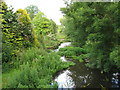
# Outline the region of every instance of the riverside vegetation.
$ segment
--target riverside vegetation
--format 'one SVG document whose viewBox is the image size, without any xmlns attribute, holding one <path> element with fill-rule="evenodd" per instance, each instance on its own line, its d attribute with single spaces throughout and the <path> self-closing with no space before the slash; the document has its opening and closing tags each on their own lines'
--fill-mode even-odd
<svg viewBox="0 0 120 90">
<path fill-rule="evenodd" d="M 14 12 L 12 7 L 8 7 L 4 1 L 0 1 L 1 10 L 2 14 L 0 14 L 1 18 L 0 19 L 2 31 L 2 87 L 5 88 L 57 88 L 57 85 L 54 81 L 52 86 L 51 84 L 52 80 L 55 73 L 74 64 L 73 62 L 62 62 L 59 57 L 64 55 L 65 56 L 77 60 L 81 62 L 87 62 L 86 66 L 92 68 L 96 68 L 104 72 L 110 72 L 113 68 L 120 69 L 120 55 L 119 57 L 120 51 L 120 22 L 119 24 L 120 18 L 120 2 L 112 3 L 95 3 L 91 2 L 87 3 L 74 2 L 69 4 L 66 2 L 67 5 L 66 8 L 61 8 L 61 11 L 65 14 L 61 20 L 61 26 L 56 25 L 54 21 L 47 18 L 44 13 L 39 10 L 37 6 L 31 5 L 23 9 L 19 9 Z M 59 52 L 52 52 L 61 42 L 66 39 L 72 42 L 72 46 L 65 47 L 60 49 Z"/>
<path fill-rule="evenodd" d="M 76 56 L 84 59 L 83 60 L 87 59 L 88 61 L 87 66 L 91 68 L 96 68 L 104 72 L 108 72 L 113 69 L 115 69 L 119 70 L 120 68 L 120 55 L 119 57 L 120 51 L 120 22 L 119 24 L 120 16 L 120 2 L 103 2 L 105 3 L 99 2 L 88 2 L 90 3 L 84 2 L 85 3 L 79 2 L 72 2 L 67 4 L 66 8 L 61 8 L 61 11 L 65 14 L 63 19 L 61 19 L 62 24 L 65 32 L 68 37 L 71 38 L 72 41 L 74 46 L 78 47 L 86 52 L 83 53 Z M 61 49 L 61 51 L 67 51 L 62 53 L 66 54 L 67 53 L 65 52 L 73 53 L 71 52 L 71 48 L 73 52 L 74 51 L 71 47 L 70 48 Z M 74 52 L 73 55 L 74 57 Z"/>
<path fill-rule="evenodd" d="M 5 2 L 0 1 L 0 4 L 2 8 L 2 15 L 1 13 L 2 19 L 0 19 L 2 23 L 2 34 L 3 32 L 2 39 L 2 73 L 2 87 L 5 88 L 50 88 L 57 87 L 57 85 L 51 86 L 52 79 L 54 74 L 58 71 L 68 67 L 75 64 L 71 62 L 63 62 L 60 60 L 60 56 L 55 53 L 57 52 L 52 52 L 48 49 L 53 49 L 58 46 L 59 42 L 56 37 L 57 30 L 57 26 L 54 21 L 50 20 L 41 12 L 39 10 L 36 6 L 32 5 L 27 7 L 27 9 L 20 9 L 15 12 L 13 12 L 13 8 L 11 7 L 8 8 Z M 32 12 L 33 8 L 35 10 L 33 14 Z"/>
</svg>

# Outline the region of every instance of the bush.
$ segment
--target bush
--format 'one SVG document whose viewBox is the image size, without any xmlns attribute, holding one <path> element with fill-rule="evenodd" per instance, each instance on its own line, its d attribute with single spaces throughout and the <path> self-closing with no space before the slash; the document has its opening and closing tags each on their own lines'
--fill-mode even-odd
<svg viewBox="0 0 120 90">
<path fill-rule="evenodd" d="M 80 62 L 84 61 L 82 60 L 85 59 L 85 55 L 82 55 L 86 53 L 86 52 L 83 48 L 77 47 L 66 47 L 64 48 L 60 48 L 59 52 L 58 53 L 59 55 L 68 57 L 72 58 L 76 60 L 79 60 Z"/>
<path fill-rule="evenodd" d="M 20 72 L 14 75 L 14 77 L 10 78 L 10 79 L 7 85 L 8 88 L 50 88 L 55 87 L 50 85 L 50 84 L 52 80 L 52 76 L 58 71 L 64 68 L 66 68 L 70 66 L 70 65 L 74 65 L 74 63 L 70 62 L 63 62 L 60 60 L 60 56 L 55 53 L 56 52 L 48 53 L 43 50 L 44 49 L 36 48 L 33 48 L 29 49 L 25 51 L 22 52 L 20 57 L 21 57 L 20 61 L 22 61 L 22 62 L 20 66 Z"/>
<path fill-rule="evenodd" d="M 61 43 L 57 40 L 56 39 L 54 36 L 55 35 L 51 36 L 44 36 L 44 40 L 45 46 L 47 49 L 54 49 L 58 47 L 58 44 Z"/>
<path fill-rule="evenodd" d="M 116 45 L 116 46 L 110 54 L 110 62 L 114 65 L 116 65 L 119 69 L 120 67 L 120 55 L 119 57 L 120 53 L 120 46 L 118 45 Z"/>
<path fill-rule="evenodd" d="M 16 73 L 14 77 L 11 78 L 8 84 L 8 87 L 11 88 L 19 88 L 17 87 L 22 88 L 24 87 L 25 89 L 25 87 L 28 88 L 35 88 L 39 85 L 39 81 L 37 69 L 34 67 L 30 67 L 30 64 L 28 63 L 26 64 L 21 65 L 21 69 L 19 73 Z"/>
<path fill-rule="evenodd" d="M 24 63 L 28 63 L 26 62 L 31 63 L 33 61 L 34 61 L 38 58 L 42 58 L 43 55 L 47 54 L 47 52 L 44 52 L 46 51 L 41 48 L 40 49 L 36 47 L 31 47 L 33 48 L 30 48 L 26 50 L 25 50 L 19 54 L 20 59 L 20 63 L 23 64 Z"/>
<path fill-rule="evenodd" d="M 13 46 L 12 45 L 3 43 L 2 48 L 2 62 L 5 63 L 12 61 L 13 58 L 15 54 L 14 51 L 15 50 Z"/>
</svg>

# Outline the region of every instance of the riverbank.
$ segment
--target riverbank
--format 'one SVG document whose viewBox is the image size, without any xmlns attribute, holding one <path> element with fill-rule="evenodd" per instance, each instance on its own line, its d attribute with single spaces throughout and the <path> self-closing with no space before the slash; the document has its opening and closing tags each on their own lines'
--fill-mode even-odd
<svg viewBox="0 0 120 90">
<path fill-rule="evenodd" d="M 7 72 L 3 73 L 2 82 L 2 87 L 5 88 L 14 88 L 12 87 L 17 88 L 54 88 L 58 86 L 54 85 L 56 86 L 51 86 L 50 84 L 52 80 L 53 75 L 57 72 L 68 67 L 72 65 L 74 65 L 74 63 L 70 62 L 63 62 L 60 60 L 60 56 L 55 52 L 48 52 L 41 48 L 37 48 L 33 47 L 32 48 L 26 49 L 27 50 L 21 52 L 20 54 L 19 52 L 19 58 L 18 60 L 20 61 L 16 61 L 16 65 L 14 66 L 19 65 L 16 69 L 16 66 L 13 70 L 12 67 L 9 72 Z"/>
<path fill-rule="evenodd" d="M 22 55 L 25 58 L 21 60 L 27 60 L 26 57 L 27 54 L 30 54 L 31 60 L 33 60 L 32 64 L 30 60 L 30 66 L 27 64 L 22 65 L 24 69 L 20 68 L 12 70 L 10 71 L 12 72 L 4 73 L 3 74 L 3 88 L 7 88 L 8 86 L 13 87 L 17 84 L 19 86 L 15 88 L 22 87 L 28 87 L 26 86 L 22 86 L 19 84 L 16 83 L 22 83 L 21 80 L 22 79 L 26 80 L 27 81 L 24 77 L 24 75 L 32 75 L 31 77 L 38 77 L 36 80 L 40 78 L 40 77 L 43 79 L 40 79 L 41 84 L 39 85 L 42 85 L 38 87 L 45 88 L 83 88 L 100 88 L 105 87 L 110 88 L 119 87 L 118 81 L 119 82 L 118 74 L 117 72 L 111 73 L 100 73 L 102 72 L 96 69 L 91 69 L 85 66 L 86 63 L 84 62 L 79 62 L 79 60 L 74 60 L 70 58 L 66 58 L 65 56 L 61 56 L 61 58 L 56 54 L 60 49 L 61 48 L 65 48 L 65 47 L 70 45 L 72 43 L 68 42 L 63 42 L 65 43 L 61 43 L 58 47 L 58 49 L 55 49 L 54 52 L 50 52 L 49 55 L 43 49 L 43 51 L 39 49 L 30 49 L 24 52 Z M 50 85 L 51 81 L 54 84 Z M 29 53 L 36 53 L 35 55 Z M 43 55 L 43 57 L 38 57 L 42 55 Z M 20 78 L 21 75 L 23 75 L 21 79 Z M 35 74 L 36 72 L 37 69 L 37 74 Z M 31 73 L 34 72 L 34 75 Z M 28 72 L 26 71 L 30 71 L 30 73 Z M 30 78 L 27 79 L 30 80 L 28 79 L 32 80 Z M 42 81 L 41 80 L 44 80 L 44 82 Z M 27 61 L 22 61 L 25 62 Z M 39 64 L 42 63 L 44 64 Z M 28 69 L 26 68 L 29 67 Z M 44 56 L 44 60 L 43 59 Z M 40 73 L 41 71 L 41 75 Z M 99 74 L 99 78 L 98 76 Z M 57 85 L 56 83 L 57 81 Z M 12 82 L 12 86 L 11 84 Z M 35 56 L 32 56 L 33 55 Z M 72 62 L 74 63 L 71 63 Z"/>
<path fill-rule="evenodd" d="M 70 57 L 68 58 L 64 56 L 60 56 L 62 57 L 61 60 L 65 62 L 67 62 L 71 61 L 75 63 L 75 65 L 67 68 L 68 69 L 64 69 L 56 73 L 56 75 L 54 75 L 53 81 L 56 81 L 58 85 L 58 88 L 115 88 L 117 87 L 118 89 L 119 85 L 119 72 L 118 72 L 119 70 L 112 72 L 104 73 L 106 72 L 102 73 L 100 70 L 96 69 L 92 69 L 85 66 L 86 62 L 80 62 L 80 60 L 73 60 L 73 58 L 71 59 Z M 67 50 L 62 50 L 65 52 L 67 52 Z M 64 55 L 66 54 L 62 54 L 60 55 Z M 66 48 L 65 46 L 63 49 Z M 64 44 L 63 42 L 62 44 Z M 71 56 L 70 54 L 69 56 Z"/>
</svg>

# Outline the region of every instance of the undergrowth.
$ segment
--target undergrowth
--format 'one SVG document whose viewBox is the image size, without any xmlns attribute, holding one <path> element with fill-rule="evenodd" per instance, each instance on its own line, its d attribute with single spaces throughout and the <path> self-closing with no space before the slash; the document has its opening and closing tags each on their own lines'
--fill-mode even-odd
<svg viewBox="0 0 120 90">
<path fill-rule="evenodd" d="M 44 50 L 40 48 L 29 48 L 29 49 L 24 51 L 20 53 L 19 58 L 19 69 L 15 71 L 13 72 L 15 73 L 10 73 L 9 71 L 9 74 L 5 76 L 3 73 L 3 80 L 4 80 L 3 84 L 3 88 L 53 88 L 57 87 L 55 83 L 52 87 L 51 83 L 52 81 L 52 76 L 58 71 L 68 67 L 71 65 L 74 65 L 74 63 L 70 62 L 63 62 L 60 60 L 60 56 L 55 53 L 56 52 L 48 53 Z M 5 79 L 6 80 L 8 81 L 6 83 Z M 8 77 L 10 78 L 5 78 Z M 5 85 L 4 83 L 5 82 Z"/>
<path fill-rule="evenodd" d="M 71 58 L 75 60 L 79 60 L 80 62 L 84 62 L 82 61 L 87 57 L 85 55 L 86 51 L 82 48 L 78 47 L 74 47 L 68 46 L 69 47 L 61 48 L 60 49 L 58 53 L 59 55 L 64 56 L 68 58 Z"/>
</svg>

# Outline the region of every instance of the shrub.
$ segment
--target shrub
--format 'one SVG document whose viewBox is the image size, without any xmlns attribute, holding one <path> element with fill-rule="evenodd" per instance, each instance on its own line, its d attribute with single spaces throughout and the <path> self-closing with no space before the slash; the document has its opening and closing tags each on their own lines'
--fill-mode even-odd
<svg viewBox="0 0 120 90">
<path fill-rule="evenodd" d="M 118 45 L 116 45 L 116 46 L 110 54 L 110 62 L 115 65 L 119 68 L 120 68 L 120 55 L 119 57 L 120 53 L 120 46 Z"/>
<path fill-rule="evenodd" d="M 19 54 L 20 60 L 20 62 L 21 64 L 29 62 L 30 63 L 35 60 L 37 59 L 35 58 L 43 58 L 41 57 L 47 53 L 42 49 L 40 49 L 36 47 L 31 47 L 33 48 L 30 48 L 26 50 L 25 50 Z"/>
<path fill-rule="evenodd" d="M 56 52 L 48 53 L 43 50 L 44 49 L 36 48 L 33 48 L 29 49 L 25 51 L 24 50 L 22 54 L 21 52 L 21 57 L 20 61 L 22 61 L 22 62 L 20 66 L 20 72 L 15 75 L 10 79 L 7 85 L 8 88 L 51 88 L 56 86 L 51 86 L 50 84 L 52 80 L 52 76 L 58 71 L 64 68 L 66 68 L 70 66 L 70 65 L 74 65 L 74 63 L 70 62 L 63 62 L 60 60 L 60 56 L 55 53 Z"/>
<path fill-rule="evenodd" d="M 83 62 L 83 58 L 84 60 L 86 58 L 84 54 L 87 52 L 82 48 L 78 47 L 66 47 L 64 48 L 60 48 L 59 52 L 58 53 L 59 55 L 68 57 L 72 58 L 76 60 L 80 60 L 78 61 Z"/>
</svg>

